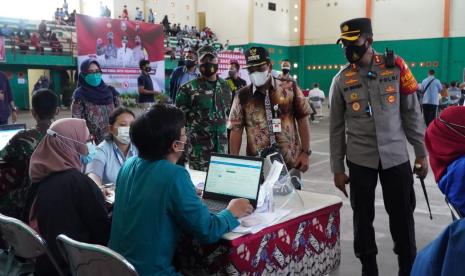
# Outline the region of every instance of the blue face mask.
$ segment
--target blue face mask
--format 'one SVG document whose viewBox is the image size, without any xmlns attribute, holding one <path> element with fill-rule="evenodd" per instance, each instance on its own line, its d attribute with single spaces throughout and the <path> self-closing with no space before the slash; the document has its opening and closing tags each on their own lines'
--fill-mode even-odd
<svg viewBox="0 0 465 276">
<path fill-rule="evenodd" d="M 100 73 L 93 73 L 91 74 L 86 74 L 85 79 L 86 83 L 87 83 L 92 86 L 95 87 L 99 86 L 102 80 L 102 74 Z"/>
<path fill-rule="evenodd" d="M 81 155 L 80 153 L 80 159 L 81 163 L 85 165 L 89 163 L 94 159 L 96 152 L 96 146 L 92 143 L 90 142 L 86 143 L 86 144 L 88 151 L 87 155 Z"/>
</svg>

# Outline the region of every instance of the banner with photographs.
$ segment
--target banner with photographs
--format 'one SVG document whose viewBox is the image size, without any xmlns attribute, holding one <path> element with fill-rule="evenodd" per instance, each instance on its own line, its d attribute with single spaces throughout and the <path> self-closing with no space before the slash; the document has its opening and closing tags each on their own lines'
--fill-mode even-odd
<svg viewBox="0 0 465 276">
<path fill-rule="evenodd" d="M 155 91 L 163 91 L 165 86 L 164 43 L 163 25 L 153 24 L 137 21 L 103 18 L 96 18 L 84 15 L 76 15 L 76 22 L 78 63 L 79 69 L 81 63 L 88 58 L 94 58 L 99 62 L 102 68 L 103 80 L 108 84 L 113 86 L 122 94 L 138 94 L 137 78 L 140 73 L 139 66 L 140 59 L 149 59 L 152 69 L 150 73 Z"/>
</svg>

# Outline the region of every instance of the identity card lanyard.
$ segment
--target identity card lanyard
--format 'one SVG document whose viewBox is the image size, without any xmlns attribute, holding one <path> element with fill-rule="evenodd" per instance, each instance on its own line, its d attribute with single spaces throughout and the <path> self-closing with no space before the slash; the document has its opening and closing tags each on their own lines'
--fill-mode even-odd
<svg viewBox="0 0 465 276">
<path fill-rule="evenodd" d="M 114 153 L 117 158 L 118 162 L 120 165 L 121 166 L 122 166 L 124 162 L 124 158 L 121 155 L 116 148 L 116 146 L 117 145 L 113 144 L 113 149 Z"/>
<path fill-rule="evenodd" d="M 273 126 L 273 120 L 274 120 L 272 116 L 271 105 L 268 88 L 266 91 L 265 98 L 265 110 L 267 119 L 269 135 L 270 143 L 271 147 L 272 146 L 276 144 L 276 139 L 274 133 L 275 133 L 275 129 Z M 279 128 L 281 127 L 279 122 Z"/>
</svg>

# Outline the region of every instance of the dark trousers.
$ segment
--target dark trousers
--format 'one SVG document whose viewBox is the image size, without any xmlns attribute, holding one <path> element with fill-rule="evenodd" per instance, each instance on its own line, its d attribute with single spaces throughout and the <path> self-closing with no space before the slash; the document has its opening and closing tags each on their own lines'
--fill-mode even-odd
<svg viewBox="0 0 465 276">
<path fill-rule="evenodd" d="M 0 120 L 0 125 L 7 125 L 8 123 L 8 119 L 6 120 Z"/>
<path fill-rule="evenodd" d="M 378 169 L 373 169 L 357 165 L 348 160 L 350 188 L 350 200 L 353 211 L 354 237 L 354 247 L 355 255 L 362 260 L 375 256 L 378 252 L 375 239 L 375 232 L 373 227 L 373 223 L 375 216 L 375 209 L 374 205 L 375 195 L 375 190 L 379 176 L 382 188 L 385 208 L 389 217 L 389 225 L 392 238 L 394 242 L 394 252 L 398 255 L 399 263 L 399 275 L 409 275 L 414 260 L 416 255 L 416 248 L 414 222 L 413 214 L 416 202 L 413 186 L 413 176 L 411 167 L 409 162 L 385 170 L 381 169 L 381 164 Z"/>
<path fill-rule="evenodd" d="M 429 104 L 423 104 L 423 111 L 424 119 L 427 127 L 435 118 L 436 118 L 438 110 L 438 106 L 437 105 Z"/>
</svg>

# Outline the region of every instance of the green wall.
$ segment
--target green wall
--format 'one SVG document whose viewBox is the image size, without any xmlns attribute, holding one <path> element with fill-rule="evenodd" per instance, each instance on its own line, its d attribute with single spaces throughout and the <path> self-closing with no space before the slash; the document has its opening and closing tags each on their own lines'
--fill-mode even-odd
<svg viewBox="0 0 465 276">
<path fill-rule="evenodd" d="M 28 69 L 43 69 L 50 70 L 50 77 L 54 84 L 55 90 L 58 96 L 61 96 L 61 75 L 60 77 L 61 70 L 76 69 L 76 58 L 69 55 L 39 55 L 31 53 L 26 54 L 20 54 L 18 51 L 14 52 L 10 49 L 6 49 L 6 62 L 0 64 L 0 70 L 6 73 L 10 78 L 10 85 L 13 93 L 13 97 L 16 104 L 20 109 L 29 109 L 29 86 Z M 18 77 L 20 73 L 24 74 L 25 82 L 23 83 L 18 83 Z"/>
<path fill-rule="evenodd" d="M 0 64 L 0 71 L 4 72 L 9 78 L 10 86 L 13 94 L 13 98 L 16 105 L 21 109 L 25 109 L 29 107 L 29 88 L 28 79 L 27 68 L 23 66 Z M 21 73 L 24 77 L 24 82 L 18 83 L 18 77 Z"/>
<path fill-rule="evenodd" d="M 414 63 L 414 67 L 410 66 L 413 74 L 419 82 L 425 78 L 429 69 L 434 69 L 438 78 L 442 81 L 449 82 L 453 80 L 464 81 L 463 77 L 465 65 L 465 37 L 457 37 L 455 38 L 440 38 L 408 40 L 386 41 L 378 41 L 374 43 L 374 47 L 378 52 L 383 53 L 386 47 L 395 51 L 395 53 L 403 57 L 406 62 L 410 65 Z M 253 46 L 262 46 L 269 50 L 273 49 L 274 53 L 270 53 L 271 59 L 276 63 L 285 58 L 290 59 L 292 63 L 297 63 L 299 68 L 292 68 L 291 73 L 299 75 L 297 81 L 302 88 L 311 88 L 313 83 L 318 82 L 327 95 L 333 77 L 339 70 L 339 66 L 346 63 L 343 52 L 340 45 L 332 44 L 317 45 L 295 46 L 291 47 L 257 44 L 253 43 L 248 45 L 232 46 L 246 48 Z M 307 66 L 321 66 L 321 69 L 309 70 Z M 279 70 L 279 66 L 274 66 L 275 69 Z M 422 68 L 419 63 L 425 63 Z M 333 67 L 329 70 L 329 64 Z M 337 65 L 336 70 L 333 65 Z M 326 69 L 322 68 L 326 65 Z"/>
</svg>

